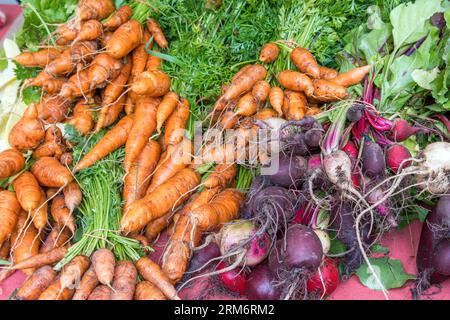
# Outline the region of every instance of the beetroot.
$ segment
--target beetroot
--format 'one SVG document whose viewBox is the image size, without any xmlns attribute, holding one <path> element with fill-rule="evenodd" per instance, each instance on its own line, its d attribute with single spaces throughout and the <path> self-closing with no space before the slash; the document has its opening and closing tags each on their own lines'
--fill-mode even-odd
<svg viewBox="0 0 450 320">
<path fill-rule="evenodd" d="M 221 273 L 218 275 L 225 288 L 233 292 L 236 292 L 240 294 L 244 294 L 246 290 L 247 280 L 244 272 L 241 272 L 240 268 L 235 268 L 235 269 Z M 221 270 L 227 267 L 224 262 L 220 262 L 218 266 L 217 265 L 217 270 Z"/>
<path fill-rule="evenodd" d="M 374 177 L 383 176 L 385 172 L 386 167 L 385 162 L 383 151 L 380 146 L 376 143 L 370 141 L 366 141 L 363 149 L 362 156 L 362 169 L 364 174 L 370 177 Z"/>
<path fill-rule="evenodd" d="M 435 248 L 432 260 L 433 265 L 437 273 L 438 273 L 445 276 L 450 276 L 450 239 L 445 239 L 440 242 Z"/>
<path fill-rule="evenodd" d="M 278 168 L 275 172 L 270 175 L 267 175 L 267 177 L 272 184 L 279 185 L 285 187 L 289 187 L 293 185 L 297 185 L 303 180 L 307 167 L 307 163 L 305 159 L 301 156 L 292 155 L 290 156 L 280 154 L 278 158 Z"/>
<path fill-rule="evenodd" d="M 329 258 L 325 258 L 322 264 L 319 269 L 307 282 L 307 291 L 310 293 L 317 292 L 321 296 L 326 295 L 330 295 L 337 287 L 339 283 L 339 271 L 335 261 Z"/>
<path fill-rule="evenodd" d="M 342 149 L 349 157 L 352 161 L 353 162 L 357 159 L 359 151 L 353 142 L 349 140 L 343 148 L 342 146 Z"/>
<path fill-rule="evenodd" d="M 258 265 L 251 273 L 248 278 L 247 283 L 246 294 L 249 300 L 279 300 L 281 292 L 275 285 L 276 280 L 266 264 L 262 265 Z"/>
<path fill-rule="evenodd" d="M 406 120 L 400 119 L 396 119 L 394 122 L 392 129 L 389 136 L 389 139 L 397 142 L 401 142 L 406 140 L 411 136 L 422 130 L 421 128 L 414 127 L 409 125 L 409 124 Z"/>
<path fill-rule="evenodd" d="M 201 249 L 196 251 L 193 257 L 190 262 L 190 264 L 188 270 L 190 272 L 194 271 L 202 267 L 210 261 L 210 260 L 220 256 L 220 251 L 219 246 L 214 242 L 212 242 L 208 244 L 208 245 Z"/>
<path fill-rule="evenodd" d="M 403 162 L 402 168 L 410 167 L 411 161 L 404 161 L 407 159 L 412 158 L 411 154 L 407 148 L 403 146 L 398 144 L 394 144 L 387 149 L 386 154 L 386 161 L 387 165 L 393 172 L 397 173 L 400 166 Z"/>
</svg>

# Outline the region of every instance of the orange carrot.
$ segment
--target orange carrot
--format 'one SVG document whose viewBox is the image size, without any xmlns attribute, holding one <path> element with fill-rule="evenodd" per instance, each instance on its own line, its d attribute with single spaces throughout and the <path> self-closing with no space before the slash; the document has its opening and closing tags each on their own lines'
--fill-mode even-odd
<svg viewBox="0 0 450 320">
<path fill-rule="evenodd" d="M 66 288 L 68 287 L 64 288 L 61 284 L 61 277 L 59 274 L 55 279 L 42 293 L 39 297 L 38 300 L 69 300 L 73 297 L 74 289 Z"/>
<path fill-rule="evenodd" d="M 120 98 L 108 108 L 104 125 L 104 127 L 107 127 L 115 123 L 119 117 L 119 116 L 126 105 L 126 100 L 127 96 L 125 95 Z"/>
<path fill-rule="evenodd" d="M 139 95 L 146 95 L 152 97 L 157 97 L 162 96 L 169 92 L 170 86 L 170 80 L 169 76 L 165 73 L 161 71 L 157 70 L 152 70 L 150 71 L 145 71 L 138 76 L 131 85 L 131 91 Z"/>
<path fill-rule="evenodd" d="M 289 70 L 285 70 L 280 72 L 278 76 L 278 82 L 283 86 L 288 89 L 295 91 L 303 91 L 308 95 L 312 95 L 314 88 L 312 80 L 306 75 L 299 72 Z"/>
<path fill-rule="evenodd" d="M 31 168 L 31 171 L 39 183 L 40 185 L 48 187 L 61 187 L 67 184 L 73 180 L 73 177 L 70 171 L 65 167 L 57 160 L 51 157 L 42 157 L 35 162 Z"/>
<path fill-rule="evenodd" d="M 51 61 L 58 57 L 62 53 L 56 48 L 51 47 L 47 47 L 34 52 L 24 52 L 15 57 L 14 60 L 21 65 L 27 67 L 44 67 Z"/>
<path fill-rule="evenodd" d="M 73 171 L 78 171 L 88 167 L 92 165 L 112 152 L 119 148 L 126 143 L 129 133 L 133 124 L 133 117 L 130 115 L 124 117 L 119 121 L 115 127 L 105 134 L 100 140 L 79 162 L 75 167 Z"/>
<path fill-rule="evenodd" d="M 154 220 L 149 223 L 148 224 L 145 229 L 145 235 L 148 240 L 151 241 L 155 240 L 162 230 L 163 230 L 171 223 L 173 215 L 173 214 L 172 210 L 170 212 L 163 216 Z"/>
<path fill-rule="evenodd" d="M 10 254 L 10 251 L 11 247 L 9 241 L 10 240 L 6 240 L 1 246 L 0 244 L 0 259 L 1 259 L 5 260 L 9 258 Z"/>
<path fill-rule="evenodd" d="M 300 120 L 304 118 L 306 112 L 307 104 L 306 96 L 301 92 L 297 92 L 288 90 L 284 93 L 286 94 L 285 100 L 288 104 L 288 107 L 286 111 L 285 116 L 287 120 Z"/>
<path fill-rule="evenodd" d="M 77 132 L 78 132 L 82 135 L 87 135 L 92 129 L 94 124 L 93 115 L 89 105 L 83 100 L 79 100 L 76 105 L 73 111 L 73 118 L 68 121 L 68 123 L 74 126 Z"/>
<path fill-rule="evenodd" d="M 52 94 L 56 94 L 60 92 L 63 86 L 67 81 L 67 79 L 65 78 L 54 78 L 50 79 L 43 84 L 42 89 L 45 93 Z"/>
<path fill-rule="evenodd" d="M 157 70 L 161 67 L 162 63 L 162 59 L 156 55 L 150 54 L 148 57 L 145 68 L 145 71 L 152 71 Z M 155 49 L 154 51 L 156 51 Z"/>
<path fill-rule="evenodd" d="M 114 280 L 112 285 L 113 291 L 112 289 L 111 300 L 132 300 L 134 295 L 136 284 L 137 276 L 137 272 L 136 268 L 132 262 L 126 261 L 118 261 L 115 268 L 114 275 Z"/>
<path fill-rule="evenodd" d="M 275 61 L 278 57 L 280 50 L 278 46 L 274 43 L 267 43 L 261 48 L 260 53 L 259 60 L 264 63 L 270 63 Z"/>
<path fill-rule="evenodd" d="M 129 95 L 127 95 L 127 96 L 124 107 L 125 111 L 126 114 L 129 115 L 133 113 L 134 111 L 135 104 L 134 103 Z"/>
<path fill-rule="evenodd" d="M 38 232 L 34 226 L 28 224 L 28 214 L 23 210 L 19 215 L 17 224 L 15 232 L 11 235 L 11 250 L 13 258 L 14 263 L 18 264 L 23 261 L 35 256 L 39 254 L 39 247 L 40 241 L 39 237 Z M 34 268 L 27 268 L 21 270 L 28 275 L 30 275 L 34 272 Z"/>
<path fill-rule="evenodd" d="M 272 108 L 264 108 L 255 115 L 254 118 L 260 120 L 264 120 L 269 118 L 278 117 L 278 112 L 276 111 Z"/>
<path fill-rule="evenodd" d="M 78 19 L 82 21 L 92 19 L 101 20 L 106 18 L 115 11 L 115 5 L 113 0 L 82 0 L 78 5 L 75 12 Z"/>
<path fill-rule="evenodd" d="M 74 75 L 70 77 L 68 81 L 62 85 L 59 95 L 68 99 L 73 99 L 80 96 L 84 96 L 89 95 L 90 91 L 89 69 L 84 69 L 76 72 Z M 80 100 L 78 103 L 85 103 Z"/>
<path fill-rule="evenodd" d="M 56 272 L 49 266 L 43 266 L 35 271 L 22 285 L 14 297 L 18 300 L 34 300 L 38 299 L 41 294 L 49 287 L 54 280 L 56 276 Z"/>
<path fill-rule="evenodd" d="M 83 276 L 72 298 L 72 300 L 87 300 L 89 296 L 97 286 L 99 282 L 94 269 L 92 266 L 83 274 Z"/>
<path fill-rule="evenodd" d="M 331 80 L 335 83 L 344 87 L 347 87 L 355 85 L 361 82 L 364 78 L 370 71 L 372 67 L 372 65 L 365 65 L 367 66 L 357 67 L 359 68 L 354 68 L 344 73 L 339 74 L 334 78 Z"/>
<path fill-rule="evenodd" d="M 44 143 L 39 146 L 32 154 L 33 158 L 50 157 L 54 157 L 58 159 L 63 154 L 65 147 L 63 143 L 63 139 L 61 130 L 55 125 L 51 125 L 53 126 L 48 127 L 45 134 L 45 139 Z"/>
<path fill-rule="evenodd" d="M 40 232 L 46 227 L 48 220 L 48 212 L 47 214 L 48 208 L 47 199 L 44 191 L 40 188 L 39 187 L 40 195 L 40 199 L 38 207 L 34 210 L 31 213 L 32 220 L 34 225 L 39 232 Z"/>
<path fill-rule="evenodd" d="M 263 66 L 255 64 L 257 65 L 252 65 L 248 68 L 238 77 L 232 82 L 222 97 L 227 101 L 231 100 L 238 97 L 243 93 L 250 90 L 254 85 L 257 82 L 264 79 L 266 75 L 266 70 Z"/>
<path fill-rule="evenodd" d="M 75 220 L 69 209 L 65 205 L 65 201 L 63 195 L 59 195 L 52 199 L 51 214 L 55 222 L 60 230 L 66 226 L 74 235 L 76 227 Z"/>
<path fill-rule="evenodd" d="M 297 47 L 291 53 L 290 57 L 292 61 L 300 71 L 314 78 L 320 78 L 320 69 L 318 64 L 313 55 L 305 48 Z"/>
<path fill-rule="evenodd" d="M 224 187 L 228 186 L 234 179 L 236 175 L 236 168 L 234 164 L 218 164 L 214 169 L 202 183 L 204 187 L 209 189 L 219 187 L 219 186 Z"/>
<path fill-rule="evenodd" d="M 94 252 L 91 257 L 92 264 L 96 274 L 99 282 L 105 285 L 110 286 L 114 276 L 114 270 L 116 263 L 114 255 L 112 251 L 104 248 L 103 249 L 99 249 Z"/>
<path fill-rule="evenodd" d="M 169 92 L 165 95 L 164 95 L 163 99 L 159 105 L 157 111 L 156 117 L 157 125 L 157 130 L 160 134 L 162 126 L 169 117 L 177 106 L 179 101 L 178 99 L 178 95 L 174 92 Z"/>
<path fill-rule="evenodd" d="M 60 159 L 60 163 L 65 166 L 70 166 L 72 164 L 73 160 L 73 158 L 72 153 L 68 152 L 64 152 L 61 156 Z"/>
<path fill-rule="evenodd" d="M 257 103 L 254 97 L 251 92 L 249 92 L 241 97 L 238 102 L 236 106 L 236 112 L 235 110 L 236 115 L 245 116 L 250 116 L 256 113 L 257 109 Z"/>
<path fill-rule="evenodd" d="M 125 152 L 124 167 L 126 172 L 128 172 L 133 162 L 141 152 L 148 140 L 154 132 L 156 128 L 156 113 L 157 107 L 160 102 L 159 99 L 148 97 L 143 97 L 137 101 L 136 105 L 133 124 L 128 136 L 125 146 Z"/>
<path fill-rule="evenodd" d="M 60 45 L 64 45 L 68 44 L 75 39 L 78 34 L 81 24 L 80 22 L 75 22 L 72 20 L 70 20 L 66 23 L 61 25 L 57 28 L 55 32 L 58 36 L 56 40 L 56 44 Z"/>
<path fill-rule="evenodd" d="M 33 149 L 39 146 L 43 139 L 44 139 L 45 133 L 44 127 L 42 123 L 38 118 L 37 110 L 35 105 L 31 104 L 25 111 L 21 119 L 14 125 L 9 134 L 8 139 L 9 144 L 14 148 L 20 151 L 23 151 Z"/>
<path fill-rule="evenodd" d="M 111 31 L 105 31 L 101 37 L 100 39 L 100 43 L 102 47 L 105 47 L 108 42 L 111 38 L 113 34 L 113 32 Z"/>
<path fill-rule="evenodd" d="M 105 285 L 100 285 L 96 287 L 89 296 L 87 300 L 110 300 L 111 295 L 112 291 L 111 288 Z"/>
<path fill-rule="evenodd" d="M 83 255 L 79 255 L 75 257 L 62 268 L 60 275 L 60 282 L 62 287 L 64 288 L 68 287 L 72 287 L 76 284 L 78 284 L 81 278 L 88 268 L 90 264 L 89 258 Z"/>
<path fill-rule="evenodd" d="M 165 215 L 168 211 L 181 204 L 188 198 L 190 194 L 200 182 L 200 176 L 197 172 L 190 168 L 185 168 L 178 172 L 171 178 L 160 185 L 154 191 L 143 198 L 132 203 L 122 217 L 121 222 L 121 230 L 125 232 L 131 232 L 141 230 L 151 221 Z"/>
<path fill-rule="evenodd" d="M 83 42 L 78 42 L 69 48 L 65 49 L 60 56 L 52 61 L 45 67 L 44 71 L 49 74 L 53 75 L 68 74 L 72 72 L 75 68 L 78 62 L 83 61 L 91 61 L 93 56 L 98 48 L 96 41 L 81 41 Z"/>
<path fill-rule="evenodd" d="M 258 81 L 255 85 L 252 90 L 252 94 L 258 104 L 260 104 L 264 103 L 269 95 L 271 87 L 270 86 L 266 81 L 262 80 L 263 81 Z"/>
<path fill-rule="evenodd" d="M 80 187 L 77 182 L 73 181 L 66 185 L 63 190 L 64 200 L 66 207 L 72 212 L 79 206 L 82 200 L 82 193 Z"/>
<path fill-rule="evenodd" d="M 18 201 L 23 209 L 28 212 L 35 209 L 39 206 L 41 198 L 40 187 L 37 180 L 29 171 L 24 172 L 15 179 L 12 184 Z"/>
<path fill-rule="evenodd" d="M 44 242 L 41 246 L 40 250 L 40 254 L 48 253 L 49 252 L 55 249 L 63 247 L 68 242 L 72 235 L 68 228 L 65 228 L 61 230 L 55 226 L 52 230 L 47 236 Z"/>
<path fill-rule="evenodd" d="M 322 102 L 330 102 L 343 99 L 348 96 L 348 94 L 345 87 L 338 84 L 333 81 L 335 80 L 328 80 L 316 79 L 313 81 L 314 87 L 314 92 L 312 96 L 315 99 Z"/>
<path fill-rule="evenodd" d="M 124 208 L 133 202 L 143 197 L 145 194 L 150 181 L 149 177 L 155 168 L 160 157 L 161 148 L 158 142 L 150 140 L 144 147 L 140 154 L 133 163 L 128 173 L 125 177 L 123 190 Z"/>
<path fill-rule="evenodd" d="M 182 98 L 178 105 L 177 109 L 172 113 L 168 119 L 165 127 L 164 138 L 164 144 L 167 149 L 171 145 L 175 145 L 182 141 L 184 135 L 187 122 L 189 118 L 190 112 L 190 105 L 186 98 Z"/>
<path fill-rule="evenodd" d="M 149 31 L 154 38 L 154 40 L 158 45 L 159 47 L 164 48 L 162 49 L 167 48 L 168 44 L 168 43 L 159 25 L 154 19 L 150 18 L 149 18 L 146 23 Z"/>
<path fill-rule="evenodd" d="M 305 115 L 308 116 L 313 116 L 320 113 L 321 112 L 320 107 L 319 109 L 316 105 L 315 107 L 309 107 L 307 110 Z"/>
<path fill-rule="evenodd" d="M 141 73 L 145 70 L 146 65 L 148 57 L 149 56 L 145 48 L 145 47 L 147 43 L 151 37 L 149 33 L 145 30 L 142 42 L 132 53 L 132 67 L 130 80 L 135 78 Z"/>
<path fill-rule="evenodd" d="M 11 177 L 19 172 L 24 168 L 25 163 L 25 159 L 22 153 L 14 149 L 7 149 L 7 150 L 0 152 L 0 180 Z"/>
<path fill-rule="evenodd" d="M 282 112 L 282 108 L 284 100 L 284 93 L 282 89 L 278 87 L 272 87 L 269 94 L 269 100 L 270 104 L 278 114 L 280 117 L 283 113 Z"/>
<path fill-rule="evenodd" d="M 45 265 L 50 265 L 55 263 L 61 260 L 67 252 L 67 248 L 63 247 L 59 247 L 44 253 L 40 253 L 13 265 L 11 267 L 12 270 L 26 269 L 29 268 L 37 268 L 41 267 Z"/>
<path fill-rule="evenodd" d="M 154 191 L 157 187 L 163 183 L 173 176 L 179 171 L 187 167 L 191 163 L 191 159 L 193 151 L 193 146 L 191 141 L 185 138 L 178 145 L 174 146 L 170 146 L 161 156 L 156 168 L 153 173 L 151 183 L 146 193 L 147 195 Z"/>
<path fill-rule="evenodd" d="M 255 66 L 251 64 L 249 64 L 244 66 L 236 72 L 234 76 L 232 77 L 231 82 L 233 82 L 244 74 L 250 70 Z M 226 85 L 222 85 L 222 94 L 223 94 L 228 90 L 230 85 L 228 84 L 229 85 L 224 84 Z"/>
<path fill-rule="evenodd" d="M 20 204 L 17 199 L 15 193 L 5 190 L 0 190 L 0 222 L 1 220 L 0 229 L 0 246 L 10 237 L 13 232 L 18 220 L 19 215 L 21 208 Z"/>
<path fill-rule="evenodd" d="M 88 69 L 88 76 L 90 85 L 90 89 L 94 89 L 104 84 L 108 81 L 116 78 L 120 73 L 121 67 L 122 69 L 122 64 L 120 60 L 115 58 L 110 55 L 106 53 L 97 54 Z M 113 39 L 108 42 L 110 43 Z"/>
<path fill-rule="evenodd" d="M 114 58 L 119 59 L 125 56 L 142 43 L 143 38 L 144 34 L 144 30 L 141 24 L 137 21 L 133 20 L 129 20 L 120 26 L 114 33 L 111 38 L 108 42 L 105 47 L 106 51 Z"/>
<path fill-rule="evenodd" d="M 84 41 L 95 40 L 101 37 L 103 32 L 103 27 L 101 23 L 97 20 L 92 19 L 83 23 L 77 36 L 74 41 Z"/>
<path fill-rule="evenodd" d="M 230 129 L 234 128 L 239 119 L 239 117 L 232 111 L 230 110 L 225 112 L 220 116 L 219 122 L 220 120 L 219 125 L 221 129 Z"/>
<path fill-rule="evenodd" d="M 105 22 L 103 24 L 104 27 L 110 29 L 115 29 L 119 27 L 121 25 L 129 20 L 132 14 L 132 9 L 127 5 L 123 5 L 113 14 L 111 18 L 110 18 Z"/>
<path fill-rule="evenodd" d="M 168 298 L 172 300 L 180 300 L 177 294 L 176 290 L 168 278 L 158 265 L 148 258 L 147 257 L 143 257 L 136 262 L 136 267 L 139 273 L 146 280 L 150 282 L 154 285 Z"/>
<path fill-rule="evenodd" d="M 167 299 L 161 291 L 154 285 L 151 282 L 147 281 L 140 281 L 136 286 L 136 288 L 134 296 L 134 300 L 165 300 Z"/>
<path fill-rule="evenodd" d="M 338 75 L 338 72 L 334 69 L 323 66 L 319 66 L 320 75 L 320 79 L 323 79 L 330 80 L 334 78 Z"/>
<path fill-rule="evenodd" d="M 68 112 L 70 105 L 69 101 L 60 96 L 55 96 L 47 95 L 42 98 L 42 102 L 37 105 L 37 110 L 39 115 L 39 119 L 40 119 L 47 123 L 55 123 L 62 122 L 65 118 Z"/>
</svg>

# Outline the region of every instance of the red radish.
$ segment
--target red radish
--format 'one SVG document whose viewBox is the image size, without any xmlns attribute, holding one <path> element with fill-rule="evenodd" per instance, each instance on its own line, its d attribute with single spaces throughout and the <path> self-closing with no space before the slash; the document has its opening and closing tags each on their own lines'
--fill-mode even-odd
<svg viewBox="0 0 450 320">
<path fill-rule="evenodd" d="M 257 266 L 251 273 L 248 278 L 247 282 L 247 286 L 246 295 L 250 300 L 279 300 L 281 292 L 275 285 L 276 283 L 275 278 L 271 272 L 266 264 L 262 264 Z"/>
<path fill-rule="evenodd" d="M 342 149 L 349 157 L 352 161 L 353 162 L 357 159 L 359 151 L 358 150 L 354 143 L 353 143 L 350 139 L 343 148 L 342 146 Z"/>
<path fill-rule="evenodd" d="M 232 270 L 225 272 L 219 274 L 219 277 L 223 284 L 225 288 L 233 292 L 236 292 L 240 294 L 244 294 L 246 290 L 247 283 L 247 279 L 245 275 L 238 267 Z M 216 270 L 221 270 L 227 267 L 224 262 L 220 262 Z"/>
<path fill-rule="evenodd" d="M 393 172 L 397 173 L 400 166 L 403 162 L 402 168 L 410 167 L 411 161 L 406 161 L 404 160 L 412 158 L 411 154 L 407 148 L 403 146 L 398 144 L 394 144 L 388 148 L 385 154 L 386 158 L 386 162 L 388 166 Z"/>
<path fill-rule="evenodd" d="M 339 271 L 335 262 L 335 261 L 329 258 L 324 258 L 323 262 L 319 269 L 307 282 L 307 290 L 309 293 L 316 292 L 322 295 L 330 295 L 337 287 L 339 283 Z"/>
<path fill-rule="evenodd" d="M 411 126 L 409 124 L 406 120 L 400 119 L 396 119 L 391 130 L 389 137 L 389 139 L 393 140 L 397 142 L 401 142 L 406 140 L 411 136 L 415 134 L 420 131 L 423 131 L 423 129 Z"/>
</svg>

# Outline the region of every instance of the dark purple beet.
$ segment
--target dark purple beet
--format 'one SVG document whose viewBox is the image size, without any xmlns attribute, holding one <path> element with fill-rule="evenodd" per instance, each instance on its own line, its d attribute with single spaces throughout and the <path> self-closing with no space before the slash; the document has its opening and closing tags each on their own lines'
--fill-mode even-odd
<svg viewBox="0 0 450 320">
<path fill-rule="evenodd" d="M 288 187 L 297 185 L 303 180 L 307 167 L 307 163 L 306 159 L 301 156 L 289 155 L 280 154 L 278 158 L 278 169 L 272 174 L 266 176 L 272 184 L 281 185 L 279 186 Z"/>
<path fill-rule="evenodd" d="M 450 276 L 450 239 L 446 239 L 444 240 L 443 240 L 435 247 L 433 256 L 432 261 L 434 269 L 435 267 L 436 272 L 444 276 Z"/>
<path fill-rule="evenodd" d="M 446 23 L 445 20 L 444 15 L 445 14 L 441 12 L 437 12 L 431 16 L 430 21 L 432 25 L 440 29 L 443 29 Z"/>
<path fill-rule="evenodd" d="M 279 128 L 279 138 L 281 149 L 290 154 L 304 156 L 309 154 L 312 150 L 317 148 L 322 139 L 323 129 L 320 123 L 312 117 L 306 117 L 302 119 L 294 121 L 288 121 Z"/>
<path fill-rule="evenodd" d="M 196 251 L 192 259 L 189 266 L 188 271 L 194 271 L 205 265 L 206 263 L 212 259 L 220 256 L 221 255 L 220 250 L 218 246 L 215 242 L 212 242 L 200 250 Z"/>
<path fill-rule="evenodd" d="M 246 297 L 251 300 L 278 300 L 281 293 L 279 289 L 274 285 L 276 280 L 266 264 L 258 265 L 251 273 L 247 281 Z"/>
<path fill-rule="evenodd" d="M 383 151 L 380 146 L 376 143 L 370 141 L 366 141 L 363 149 L 362 156 L 362 169 L 364 174 L 370 177 L 376 177 L 383 176 L 386 170 L 385 159 Z"/>
</svg>

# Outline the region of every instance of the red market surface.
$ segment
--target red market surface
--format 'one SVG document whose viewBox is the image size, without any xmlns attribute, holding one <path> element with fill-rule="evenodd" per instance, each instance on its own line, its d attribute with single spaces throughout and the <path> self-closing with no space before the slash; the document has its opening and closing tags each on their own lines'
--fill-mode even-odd
<svg viewBox="0 0 450 320">
<path fill-rule="evenodd" d="M 21 15 L 22 10 L 19 5 L 7 4 L 0 4 L 0 10 L 6 15 L 7 23 L 2 27 L 0 27 L 0 48 L 3 38 L 6 36 L 11 37 L 16 32 L 17 32 L 20 27 L 22 19 L 23 19 Z"/>
<path fill-rule="evenodd" d="M 400 259 L 403 263 L 406 272 L 413 274 L 417 272 L 415 265 L 415 254 L 419 240 L 421 225 L 420 221 L 415 221 L 414 223 L 400 231 L 393 232 L 382 239 L 382 245 L 386 246 L 390 248 L 389 257 L 396 259 Z M 327 299 L 334 300 L 381 300 L 385 298 L 380 291 L 373 291 L 361 285 L 357 277 L 353 276 L 348 280 L 341 283 L 333 294 Z M 11 276 L 0 284 L 0 300 L 6 300 L 15 288 L 20 287 L 25 278 L 25 274 L 17 272 Z M 443 300 L 450 300 L 450 280 L 448 280 L 441 285 L 441 288 L 434 287 L 430 289 L 428 293 L 434 293 L 422 296 L 422 299 Z M 408 300 L 412 298 L 410 290 L 413 285 L 413 281 L 409 281 L 403 288 L 391 290 L 389 292 L 389 298 L 393 300 Z M 156 244 L 155 249 L 156 251 L 149 256 L 156 261 L 159 260 L 164 246 Z M 237 299 L 234 297 L 223 294 L 218 294 L 213 297 L 219 299 Z M 190 298 L 190 291 L 180 295 L 185 298 Z M 165 243 L 165 235 L 161 235 L 160 241 Z"/>
</svg>

